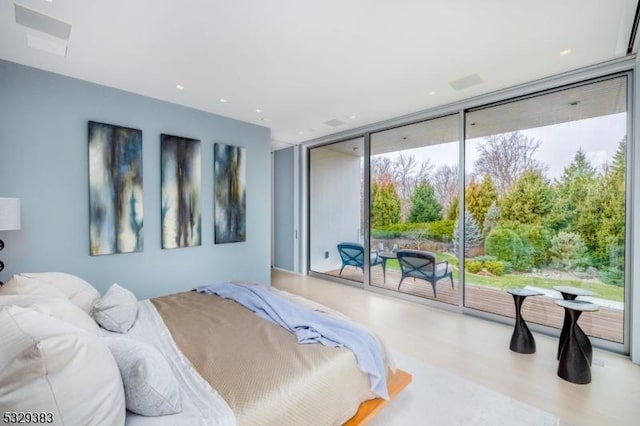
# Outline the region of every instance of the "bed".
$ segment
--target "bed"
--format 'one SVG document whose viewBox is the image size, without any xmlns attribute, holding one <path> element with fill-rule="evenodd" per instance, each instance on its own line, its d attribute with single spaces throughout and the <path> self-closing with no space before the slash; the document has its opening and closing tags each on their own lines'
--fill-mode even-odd
<svg viewBox="0 0 640 426">
<path fill-rule="evenodd" d="M 17 333 L 6 323 L 35 324 L 30 336 L 39 333 L 44 318 L 26 310 L 52 318 L 46 322 L 63 328 L 63 333 L 73 334 L 76 340 L 88 341 L 92 354 L 89 362 L 96 371 L 96 391 L 86 390 L 91 397 L 86 409 L 77 413 L 78 398 L 68 407 L 57 407 L 45 399 L 60 399 L 58 395 L 47 395 L 19 404 L 20 392 L 33 396 L 30 382 L 17 388 L 15 376 L 8 376 L 12 360 L 20 356 L 17 349 L 10 353 L 0 347 L 0 411 L 22 411 L 52 412 L 55 420 L 71 415 L 87 424 L 124 424 L 136 426 L 188 424 L 193 425 L 320 424 L 332 425 L 364 423 L 387 402 L 374 390 L 370 374 L 363 372 L 359 361 L 350 349 L 319 344 L 299 344 L 296 336 L 276 323 L 262 318 L 233 300 L 216 295 L 190 291 L 139 301 L 127 289 L 114 285 L 102 296 L 91 291 L 88 283 L 69 285 L 55 285 L 56 280 L 81 280 L 75 276 L 27 274 L 0 288 L 0 338 Z M 407 373 L 395 369 L 384 344 L 379 345 L 389 383 L 389 398 L 394 396 L 412 380 Z M 285 292 L 268 289 L 284 301 L 339 321 L 351 321 L 331 309 Z M 48 285 L 64 293 L 69 305 L 77 306 L 74 317 L 60 315 L 60 311 L 71 310 Z M 61 380 L 61 392 L 78 394 L 84 383 L 66 383 Z M 94 330 L 76 311 L 83 311 L 102 326 Z M 84 329 L 65 332 L 65 325 L 55 323 L 58 318 Z M 66 367 L 54 376 L 62 378 L 79 368 Z M 119 381 L 107 376 L 106 371 L 117 372 Z M 58 308 L 45 307 L 53 299 Z M 101 351 L 99 342 L 109 349 Z M 51 332 L 41 339 L 51 339 Z M 109 360 L 110 352 L 115 363 Z"/>
</svg>

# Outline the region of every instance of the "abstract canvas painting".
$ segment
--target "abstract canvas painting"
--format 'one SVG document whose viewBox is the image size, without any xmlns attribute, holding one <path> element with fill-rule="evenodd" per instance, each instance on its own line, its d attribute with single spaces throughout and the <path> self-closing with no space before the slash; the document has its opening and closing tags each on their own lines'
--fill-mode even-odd
<svg viewBox="0 0 640 426">
<path fill-rule="evenodd" d="M 196 246 L 201 245 L 201 154 L 200 141 L 186 138 L 161 134 L 161 188 L 162 248 L 176 248 Z"/>
<path fill-rule="evenodd" d="M 142 130 L 89 121 L 88 125 L 89 159 L 90 245 L 90 255 L 99 255 L 119 253 L 138 252 L 143 251 L 143 211 Z"/>
<path fill-rule="evenodd" d="M 246 148 L 217 143 L 214 146 L 214 216 L 215 244 L 246 241 Z"/>
</svg>

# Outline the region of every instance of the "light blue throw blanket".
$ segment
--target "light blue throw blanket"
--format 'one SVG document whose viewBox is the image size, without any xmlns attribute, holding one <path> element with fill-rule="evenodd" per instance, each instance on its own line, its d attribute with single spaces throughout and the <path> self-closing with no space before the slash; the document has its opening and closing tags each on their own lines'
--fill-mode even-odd
<svg viewBox="0 0 640 426">
<path fill-rule="evenodd" d="M 332 347 L 346 347 L 354 353 L 359 369 L 369 376 L 372 392 L 385 399 L 389 399 L 386 383 L 386 372 L 380 345 L 376 337 L 366 329 L 353 322 L 333 318 L 325 314 L 305 308 L 283 298 L 267 288 L 258 284 L 240 284 L 222 283 L 198 287 L 195 291 L 211 294 L 215 294 L 221 297 L 233 300 L 265 319 L 272 321 L 296 335 L 299 343 L 319 343 Z"/>
</svg>

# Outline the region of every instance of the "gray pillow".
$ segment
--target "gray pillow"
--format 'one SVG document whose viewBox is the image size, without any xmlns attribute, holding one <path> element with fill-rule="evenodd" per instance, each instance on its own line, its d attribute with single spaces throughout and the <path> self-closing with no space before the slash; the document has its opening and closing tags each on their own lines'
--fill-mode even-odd
<svg viewBox="0 0 640 426">
<path fill-rule="evenodd" d="M 135 295 L 130 291 L 122 287 L 117 284 L 113 284 L 102 297 L 96 300 L 91 311 L 92 315 L 96 322 L 104 328 L 111 331 L 121 333 L 126 333 L 133 325 L 137 317 L 138 309 L 138 302 Z"/>
<path fill-rule="evenodd" d="M 180 413 L 182 409 L 182 403 L 180 391 L 176 380 L 168 363 L 162 354 L 154 347 L 146 343 L 128 338 L 104 338 L 116 361 L 122 378 L 127 409 L 135 413 L 146 416 L 159 416 Z"/>
</svg>

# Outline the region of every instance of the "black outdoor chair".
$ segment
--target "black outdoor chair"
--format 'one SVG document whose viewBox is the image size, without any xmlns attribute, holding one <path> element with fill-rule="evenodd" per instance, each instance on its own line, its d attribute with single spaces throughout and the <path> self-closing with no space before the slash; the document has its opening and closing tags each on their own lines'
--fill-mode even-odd
<svg viewBox="0 0 640 426">
<path fill-rule="evenodd" d="M 402 275 L 398 287 L 399 291 L 402 283 L 405 278 L 410 277 L 421 279 L 431 283 L 435 299 L 436 296 L 436 283 L 441 279 L 449 277 L 453 289 L 453 268 L 448 261 L 437 262 L 436 257 L 434 253 L 424 251 L 403 249 L 397 251 L 397 259 L 400 265 Z"/>
<path fill-rule="evenodd" d="M 337 244 L 337 248 L 342 260 L 342 266 L 338 275 L 341 276 L 343 269 L 347 266 L 353 266 L 360 269 L 364 272 L 364 245 L 357 243 L 352 243 L 345 242 Z M 379 257 L 377 251 L 372 251 L 370 254 L 370 265 L 373 266 L 383 263 L 383 259 Z"/>
</svg>

